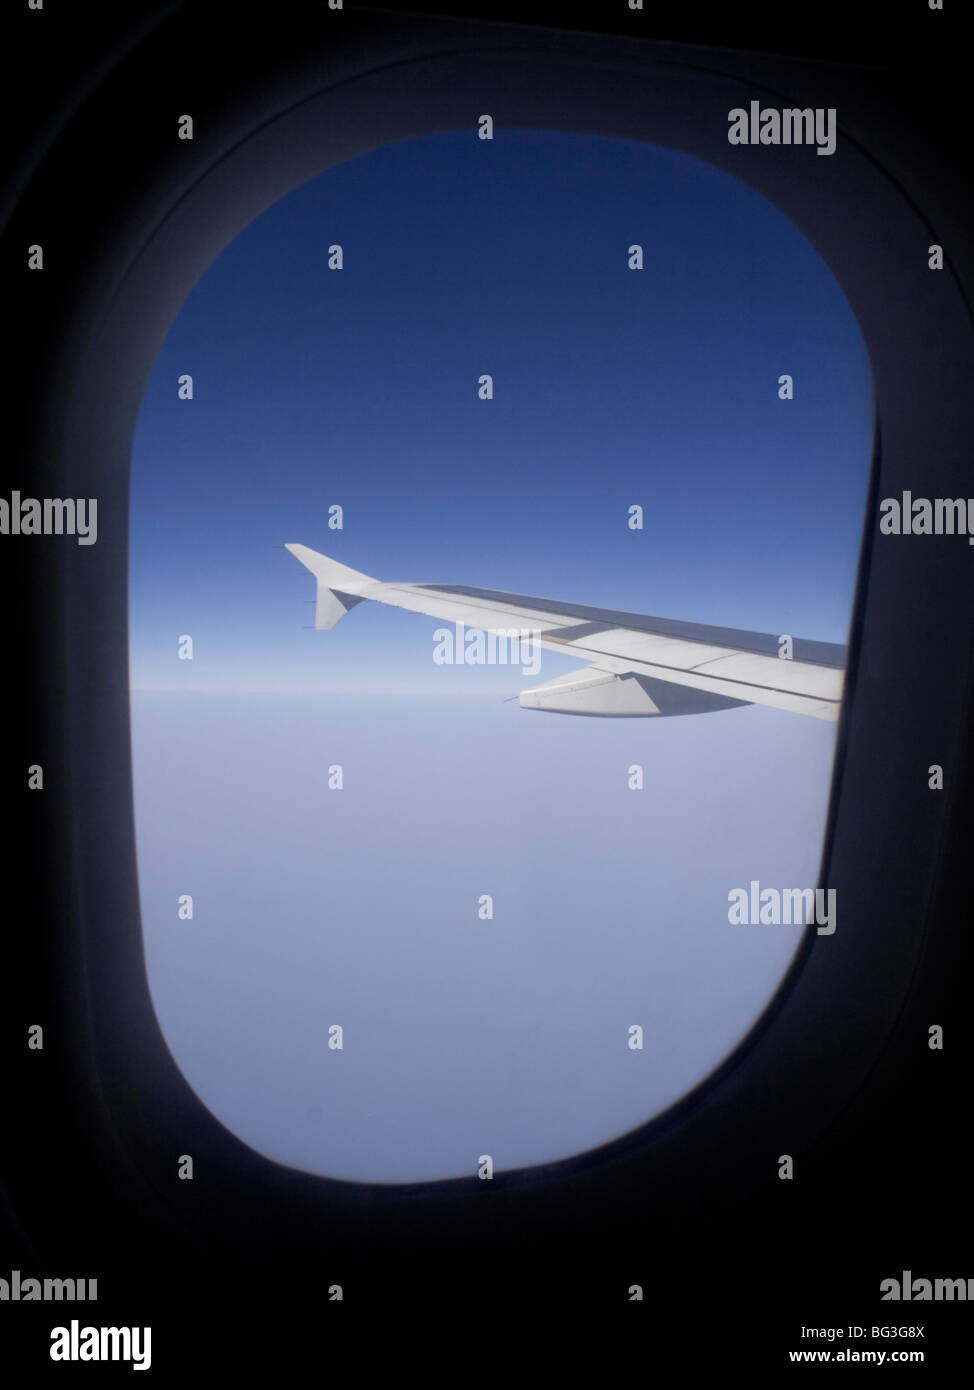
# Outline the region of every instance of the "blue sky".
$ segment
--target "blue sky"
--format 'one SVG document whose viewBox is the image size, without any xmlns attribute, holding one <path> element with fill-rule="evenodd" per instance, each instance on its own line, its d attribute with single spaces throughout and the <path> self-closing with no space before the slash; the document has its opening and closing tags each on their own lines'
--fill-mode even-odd
<svg viewBox="0 0 974 1390">
<path fill-rule="evenodd" d="M 822 722 L 757 708 L 670 720 L 583 720 L 522 711 L 506 699 L 577 664 L 546 653 L 541 674 L 432 663 L 434 620 L 362 603 L 332 633 L 311 632 L 313 579 L 282 547 L 297 540 L 378 578 L 485 586 L 668 617 L 841 642 L 846 641 L 873 436 L 869 364 L 852 312 L 819 255 L 769 202 L 731 177 L 675 150 L 597 137 L 500 131 L 491 143 L 464 131 L 392 145 L 327 171 L 269 209 L 226 249 L 191 293 L 163 346 L 144 395 L 132 466 L 130 628 L 137 829 L 149 982 L 165 1035 L 186 1077 L 221 1120 L 260 1151 L 312 1171 L 388 1182 L 472 1172 L 478 1153 L 495 1152 L 500 1167 L 563 1157 L 632 1128 L 701 1079 L 742 1035 L 772 992 L 798 941 L 791 928 L 731 929 L 725 894 L 752 876 L 793 887 L 816 881 L 835 732 Z M 656 1041 L 641 1054 L 617 1053 L 614 1029 L 646 1018 Z M 348 1018 L 355 1046 L 321 1052 L 321 1025 Z M 192 923 L 176 923 L 173 896 L 194 886 L 202 907 Z M 505 904 L 489 925 L 467 911 L 482 891 Z M 629 793 L 623 773 L 632 761 L 647 766 L 647 789 Z M 346 788 L 328 793 L 326 767 L 346 767 Z M 177 661 L 177 637 L 193 635 L 194 661 Z M 644 246 L 645 270 L 627 269 L 629 244 Z M 644 530 L 627 529 L 629 504 L 644 506 Z M 792 374 L 796 399 L 779 401 L 776 381 Z M 194 400 L 176 398 L 181 373 L 193 374 Z M 328 245 L 343 245 L 345 268 L 328 270 Z M 494 400 L 477 399 L 481 373 L 494 376 Z M 332 503 L 344 507 L 344 530 L 326 525 Z"/>
<path fill-rule="evenodd" d="M 341 630 L 341 671 L 321 643 L 302 636 L 313 580 L 280 546 L 297 540 L 378 578 L 479 585 L 676 618 L 845 641 L 873 427 L 868 362 L 851 310 L 818 254 L 768 202 L 732 177 L 672 150 L 604 138 L 509 132 L 483 143 L 466 132 L 405 142 L 341 165 L 273 206 L 228 247 L 190 296 L 158 357 L 140 413 L 133 471 L 131 595 L 134 681 L 145 688 L 249 688 L 258 679 L 286 688 L 343 682 L 431 681 L 425 620 L 365 611 Z M 175 663 L 173 629 L 195 635 L 195 663 Z M 646 509 L 643 532 L 626 529 L 627 508 L 636 501 Z M 779 402 L 776 380 L 785 371 L 795 377 L 795 400 Z M 327 247 L 337 241 L 345 250 L 345 269 L 327 270 Z M 194 376 L 195 399 L 177 400 L 176 381 L 186 371 Z M 476 382 L 483 371 L 494 376 L 495 398 L 479 401 Z M 627 269 L 626 247 L 644 246 L 646 269 Z M 344 531 L 327 529 L 327 508 L 344 507 Z M 418 670 L 402 659 L 417 647 Z"/>
</svg>

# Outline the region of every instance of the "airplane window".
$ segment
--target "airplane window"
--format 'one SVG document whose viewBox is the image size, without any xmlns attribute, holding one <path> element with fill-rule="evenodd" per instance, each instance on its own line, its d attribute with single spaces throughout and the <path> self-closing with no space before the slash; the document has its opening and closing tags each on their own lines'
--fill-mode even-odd
<svg viewBox="0 0 974 1390">
<path fill-rule="evenodd" d="M 819 881 L 845 657 L 873 446 L 874 401 L 868 356 L 851 308 L 824 260 L 787 217 L 746 184 L 692 156 L 637 140 L 477 128 L 399 142 L 333 167 L 273 205 L 226 248 L 189 295 L 158 356 L 143 399 L 133 455 L 130 542 L 130 672 L 138 867 L 149 985 L 163 1035 L 186 1080 L 218 1120 L 272 1160 L 332 1178 L 389 1183 L 428 1181 L 548 1163 L 583 1153 L 646 1123 L 692 1092 L 745 1038 L 785 980 L 808 924 L 819 952 L 842 930 L 842 907 Z"/>
</svg>

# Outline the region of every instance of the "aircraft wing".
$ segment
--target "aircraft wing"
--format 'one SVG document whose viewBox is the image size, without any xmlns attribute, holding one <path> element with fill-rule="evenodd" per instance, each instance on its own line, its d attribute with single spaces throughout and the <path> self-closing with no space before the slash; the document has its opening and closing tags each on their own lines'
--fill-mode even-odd
<svg viewBox="0 0 974 1390">
<path fill-rule="evenodd" d="M 841 703 L 846 650 L 834 644 L 793 638 L 793 659 L 780 658 L 778 636 L 602 609 L 500 591 L 452 585 L 381 582 L 302 545 L 290 543 L 285 547 L 317 577 L 316 629 L 331 629 L 350 608 L 367 599 L 509 638 L 519 635 L 548 649 L 591 663 L 582 669 L 520 693 L 520 707 L 599 716 L 671 715 L 708 712 L 753 703 L 835 721 Z"/>
</svg>

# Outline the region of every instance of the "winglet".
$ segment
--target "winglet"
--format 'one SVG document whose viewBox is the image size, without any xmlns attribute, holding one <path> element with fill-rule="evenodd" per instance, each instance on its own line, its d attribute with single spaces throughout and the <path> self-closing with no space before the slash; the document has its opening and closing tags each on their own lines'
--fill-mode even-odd
<svg viewBox="0 0 974 1390">
<path fill-rule="evenodd" d="M 317 577 L 317 591 L 315 629 L 330 631 L 347 612 L 364 598 L 358 591 L 376 581 L 371 577 L 298 543 L 287 543 L 285 548 Z"/>
</svg>

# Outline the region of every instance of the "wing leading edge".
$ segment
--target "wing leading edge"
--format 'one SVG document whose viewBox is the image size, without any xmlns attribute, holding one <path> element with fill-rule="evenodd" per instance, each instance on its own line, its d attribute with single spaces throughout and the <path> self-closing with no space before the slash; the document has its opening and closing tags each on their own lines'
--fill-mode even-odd
<svg viewBox="0 0 974 1390">
<path fill-rule="evenodd" d="M 844 677 L 845 647 L 794 638 L 792 659 L 780 659 L 778 636 L 588 607 L 511 593 L 460 586 L 381 582 L 302 545 L 290 543 L 285 547 L 317 577 L 316 628 L 329 630 L 355 605 L 367 599 L 508 638 L 518 634 L 544 648 L 589 662 L 586 668 L 524 691 L 520 697 L 520 707 L 594 716 L 635 716 L 701 713 L 755 703 L 831 721 L 838 719 Z"/>
</svg>

